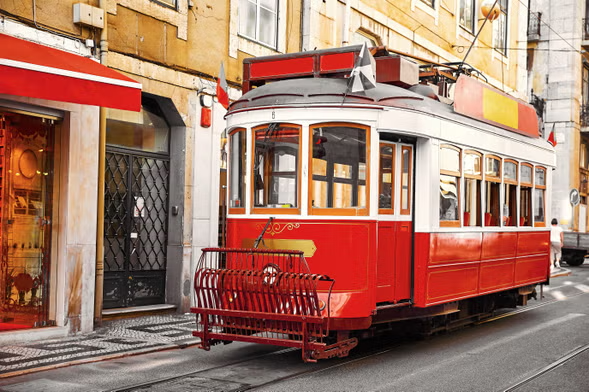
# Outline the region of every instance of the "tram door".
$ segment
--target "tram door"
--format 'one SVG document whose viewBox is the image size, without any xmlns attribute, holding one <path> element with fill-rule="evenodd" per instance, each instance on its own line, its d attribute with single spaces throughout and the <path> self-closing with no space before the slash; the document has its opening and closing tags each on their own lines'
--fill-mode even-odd
<svg viewBox="0 0 589 392">
<path fill-rule="evenodd" d="M 412 209 L 414 175 L 413 160 L 414 146 L 410 144 L 390 142 L 382 140 L 379 146 L 379 212 L 378 235 L 377 280 L 377 303 L 386 302 L 395 302 L 410 298 L 411 273 Z"/>
</svg>

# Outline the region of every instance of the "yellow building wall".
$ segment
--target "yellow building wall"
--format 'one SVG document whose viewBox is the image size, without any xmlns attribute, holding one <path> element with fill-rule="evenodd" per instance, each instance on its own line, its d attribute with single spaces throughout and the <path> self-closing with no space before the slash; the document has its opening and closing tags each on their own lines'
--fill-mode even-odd
<svg viewBox="0 0 589 392">
<path fill-rule="evenodd" d="M 417 0 L 382 1 L 378 0 L 360 0 L 351 2 L 351 10 L 349 20 L 349 32 L 350 36 L 359 31 L 376 38 L 381 45 L 436 62 L 454 62 L 463 60 L 475 36 L 459 26 L 457 21 L 458 0 L 436 1 L 438 8 L 434 10 Z M 521 51 L 525 52 L 525 42 L 520 49 L 519 30 L 527 28 L 519 25 L 519 16 L 522 11 L 527 12 L 519 1 L 510 0 L 508 11 L 508 49 L 505 57 L 493 48 L 493 22 L 488 21 L 483 28 L 466 62 L 494 81 L 494 85 L 510 93 L 522 88 L 518 83 L 518 74 L 525 68 L 525 64 L 521 64 Z M 346 18 L 345 4 L 337 0 L 326 0 L 315 5 L 312 14 L 312 32 L 313 42 L 310 46 L 319 49 L 342 46 L 344 35 L 344 25 Z M 479 8 L 474 32 L 476 34 L 482 26 L 484 18 Z M 481 2 L 477 1 L 479 7 Z"/>
</svg>

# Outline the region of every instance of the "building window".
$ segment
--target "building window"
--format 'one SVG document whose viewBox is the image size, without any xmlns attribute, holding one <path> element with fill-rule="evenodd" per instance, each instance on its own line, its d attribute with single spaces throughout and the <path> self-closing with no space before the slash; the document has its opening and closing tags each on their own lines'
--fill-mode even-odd
<svg viewBox="0 0 589 392">
<path fill-rule="evenodd" d="M 376 47 L 382 45 L 381 40 L 373 34 L 369 32 L 362 29 L 359 29 L 353 33 L 351 41 L 352 45 L 360 45 L 366 43 L 368 47 Z"/>
<path fill-rule="evenodd" d="M 394 214 L 394 205 L 395 163 L 395 145 L 380 143 L 380 158 L 379 193 L 379 214 Z"/>
<path fill-rule="evenodd" d="M 464 156 L 464 165 L 463 170 L 464 174 L 465 194 L 465 205 L 463 226 L 481 226 L 481 193 L 482 175 L 481 164 L 482 158 L 480 153 L 474 152 L 466 152 Z"/>
<path fill-rule="evenodd" d="M 445 145 L 440 147 L 440 201 L 439 212 L 440 226 L 460 226 L 459 208 L 460 180 L 461 175 L 460 164 L 460 149 L 453 146 Z"/>
<path fill-rule="evenodd" d="M 158 3 L 172 8 L 175 9 L 177 8 L 177 4 L 176 0 L 151 0 L 155 3 Z"/>
<path fill-rule="evenodd" d="M 435 8 L 435 0 L 419 0 L 423 3 L 426 4 L 431 7 L 434 8 Z"/>
<path fill-rule="evenodd" d="M 485 218 L 484 222 L 485 226 L 498 226 L 500 221 L 499 219 L 500 215 L 500 196 L 501 174 L 501 161 L 498 157 L 490 156 L 485 158 L 485 189 L 486 193 L 485 214 Z"/>
<path fill-rule="evenodd" d="M 475 0 L 459 0 L 459 25 L 463 28 L 472 33 L 474 33 L 475 23 L 476 18 L 475 17 Z"/>
<path fill-rule="evenodd" d="M 239 34 L 273 48 L 277 47 L 278 8 L 278 0 L 240 0 L 239 5 Z"/>
<path fill-rule="evenodd" d="M 106 143 L 111 146 L 127 148 L 161 154 L 169 154 L 170 127 L 166 121 L 164 114 L 156 101 L 150 98 L 143 97 L 141 111 L 137 112 L 109 108 L 107 109 L 106 132 Z"/>
<path fill-rule="evenodd" d="M 582 94 L 581 113 L 580 120 L 581 126 L 589 126 L 589 67 L 586 65 L 583 66 L 582 83 Z"/>
<path fill-rule="evenodd" d="M 273 123 L 260 127 L 254 128 L 253 180 L 252 178 L 254 207 L 253 212 L 258 213 L 268 213 L 271 208 L 273 213 L 298 213 L 300 145 L 300 127 L 293 125 Z"/>
<path fill-rule="evenodd" d="M 539 167 L 535 167 L 534 196 L 534 202 L 533 206 L 534 212 L 534 226 L 545 226 L 545 201 L 546 179 L 546 169 Z"/>
<path fill-rule="evenodd" d="M 230 133 L 230 156 L 231 154 L 229 172 L 229 203 L 230 213 L 245 213 L 245 162 L 246 156 L 245 152 L 246 140 L 246 133 L 245 129 L 239 129 Z"/>
<path fill-rule="evenodd" d="M 518 171 L 518 164 L 514 161 L 505 159 L 504 164 L 503 178 L 504 186 L 503 223 L 504 226 L 516 226 L 517 208 L 517 189 L 518 179 L 517 175 Z"/>
<path fill-rule="evenodd" d="M 340 215 L 368 215 L 367 195 L 369 172 L 369 168 L 367 164 L 367 151 L 369 144 L 369 128 L 360 125 L 342 124 L 335 123 L 311 126 L 311 145 L 310 162 L 311 172 L 309 196 L 309 214 Z"/>
<path fill-rule="evenodd" d="M 508 15 L 508 0 L 498 0 L 497 3 L 500 8 L 500 14 L 497 20 L 493 23 L 494 29 L 494 48 L 505 56 L 507 53 L 507 49 Z"/>
</svg>

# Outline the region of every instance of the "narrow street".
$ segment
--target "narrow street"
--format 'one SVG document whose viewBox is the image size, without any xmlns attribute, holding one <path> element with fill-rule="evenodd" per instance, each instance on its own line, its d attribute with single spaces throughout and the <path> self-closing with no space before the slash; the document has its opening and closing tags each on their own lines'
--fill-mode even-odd
<svg viewBox="0 0 589 392">
<path fill-rule="evenodd" d="M 347 358 L 318 361 L 315 365 L 301 362 L 300 350 L 241 343 L 213 347 L 209 353 L 193 347 L 163 351 L 46 371 L 0 380 L 0 392 L 36 391 L 226 391 L 248 390 L 265 391 L 546 391 L 584 391 L 589 383 L 589 373 L 580 371 L 589 358 L 589 341 L 586 332 L 589 327 L 586 302 L 589 291 L 589 264 L 578 267 L 567 267 L 572 275 L 553 278 L 550 286 L 545 286 L 543 299 L 529 302 L 528 306 L 500 313 L 494 318 L 474 326 L 420 340 L 388 338 L 365 340 Z"/>
</svg>

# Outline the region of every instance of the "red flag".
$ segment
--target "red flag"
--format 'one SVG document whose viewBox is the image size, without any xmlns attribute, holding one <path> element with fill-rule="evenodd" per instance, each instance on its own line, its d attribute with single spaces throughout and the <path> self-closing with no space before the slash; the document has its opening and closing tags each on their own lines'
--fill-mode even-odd
<svg viewBox="0 0 589 392">
<path fill-rule="evenodd" d="M 555 135 L 554 126 L 547 140 L 552 146 L 556 146 L 557 144 L 556 140 L 555 139 Z"/>
<path fill-rule="evenodd" d="M 218 102 L 227 109 L 229 105 L 228 91 L 228 87 L 225 75 L 223 63 L 222 62 L 218 78 L 217 79 L 216 93 Z"/>
</svg>

